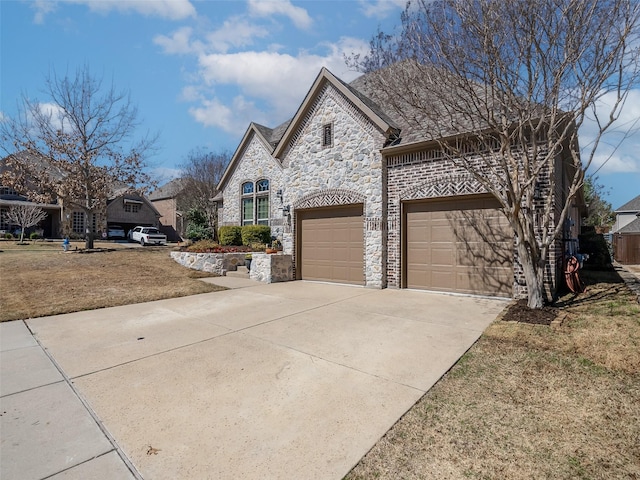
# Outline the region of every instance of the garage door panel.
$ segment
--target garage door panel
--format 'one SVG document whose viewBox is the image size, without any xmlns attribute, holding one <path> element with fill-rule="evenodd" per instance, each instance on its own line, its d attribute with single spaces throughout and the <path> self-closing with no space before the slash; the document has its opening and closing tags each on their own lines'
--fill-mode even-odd
<svg viewBox="0 0 640 480">
<path fill-rule="evenodd" d="M 505 296 L 511 296 L 513 276 L 513 234 L 505 218 L 498 209 L 498 202 L 490 197 L 476 197 L 469 199 L 457 199 L 405 204 L 406 233 L 405 244 L 406 265 L 405 279 L 407 287 Z M 425 231 L 429 231 L 430 241 L 424 242 Z"/>
<path fill-rule="evenodd" d="M 364 284 L 363 265 L 363 242 L 364 244 L 362 205 L 355 206 L 308 210 L 299 213 L 298 226 L 300 230 L 300 274 L 303 279 L 330 281 L 343 283 Z"/>
<path fill-rule="evenodd" d="M 454 251 L 449 247 L 444 248 L 435 246 L 431 250 L 431 263 L 434 265 L 441 265 L 451 267 L 454 265 Z"/>
</svg>

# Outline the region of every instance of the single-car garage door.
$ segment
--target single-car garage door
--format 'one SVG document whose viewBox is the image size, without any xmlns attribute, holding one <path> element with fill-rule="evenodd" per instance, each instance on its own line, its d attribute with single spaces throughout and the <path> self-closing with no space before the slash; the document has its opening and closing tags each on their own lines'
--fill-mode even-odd
<svg viewBox="0 0 640 480">
<path fill-rule="evenodd" d="M 299 211 L 298 215 L 299 275 L 301 279 L 328 281 L 364 285 L 363 262 L 363 210 L 362 205 L 350 205 L 352 206 L 324 208 Z"/>
<path fill-rule="evenodd" d="M 499 204 L 495 198 L 487 196 L 418 202 L 404 204 L 405 217 L 404 285 L 409 288 L 503 296 L 511 297 L 513 278 L 513 234 L 504 215 L 498 210 Z"/>
</svg>

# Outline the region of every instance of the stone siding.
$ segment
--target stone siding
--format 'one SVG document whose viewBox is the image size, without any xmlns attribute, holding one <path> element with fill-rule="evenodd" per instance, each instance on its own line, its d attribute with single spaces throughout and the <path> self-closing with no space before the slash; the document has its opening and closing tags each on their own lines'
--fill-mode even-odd
<svg viewBox="0 0 640 480">
<path fill-rule="evenodd" d="M 385 271 L 382 228 L 386 207 L 383 202 L 384 189 L 381 148 L 385 140 L 384 135 L 338 91 L 328 84 L 319 94 L 285 152 L 282 159 L 284 167 L 284 203 L 291 206 L 291 216 L 284 232 L 283 243 L 285 252 L 292 255 L 295 263 L 296 254 L 295 237 L 295 208 L 309 208 L 359 203 L 363 203 L 364 275 L 366 286 L 380 288 L 385 286 Z M 331 146 L 322 146 L 323 127 L 331 123 L 333 132 L 333 142 Z M 315 203 L 308 202 L 311 197 Z"/>
<path fill-rule="evenodd" d="M 239 265 L 244 265 L 245 261 L 245 253 L 204 253 L 182 252 L 171 252 L 171 257 L 179 264 L 191 269 L 213 273 L 223 276 L 229 271 L 235 271 Z"/>
<path fill-rule="evenodd" d="M 253 253 L 250 271 L 250 279 L 265 283 L 271 283 L 284 282 L 293 280 L 293 264 L 291 255 L 258 253 Z"/>
<path fill-rule="evenodd" d="M 255 134 L 248 141 L 235 168 L 224 189 L 224 208 L 220 215 L 220 225 L 241 225 L 241 192 L 242 184 L 246 182 L 255 182 L 262 179 L 268 179 L 270 183 L 269 197 L 270 223 L 272 230 L 272 235 L 281 238 L 283 233 L 282 208 L 282 201 L 277 197 L 276 192 L 283 188 L 283 171 L 279 161 L 273 158 L 271 153 Z"/>
</svg>

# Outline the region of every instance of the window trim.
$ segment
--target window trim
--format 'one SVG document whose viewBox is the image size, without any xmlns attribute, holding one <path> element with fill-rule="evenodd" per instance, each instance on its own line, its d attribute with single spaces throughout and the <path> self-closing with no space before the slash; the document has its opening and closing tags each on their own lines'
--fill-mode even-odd
<svg viewBox="0 0 640 480">
<path fill-rule="evenodd" d="M 241 195 L 240 198 L 240 225 L 270 225 L 270 201 L 271 183 L 268 178 L 259 178 L 258 180 L 242 182 L 240 186 Z M 263 203 L 266 199 L 266 217 L 259 216 L 260 212 L 259 204 Z M 251 218 L 245 218 L 245 205 L 251 202 Z"/>
</svg>

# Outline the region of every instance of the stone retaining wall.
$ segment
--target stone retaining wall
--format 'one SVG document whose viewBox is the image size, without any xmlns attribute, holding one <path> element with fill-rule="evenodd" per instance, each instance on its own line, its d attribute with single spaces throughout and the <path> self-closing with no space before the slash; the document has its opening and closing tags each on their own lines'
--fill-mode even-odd
<svg viewBox="0 0 640 480">
<path fill-rule="evenodd" d="M 204 253 L 182 252 L 171 252 L 171 256 L 177 263 L 191 269 L 213 273 L 223 276 L 229 271 L 236 271 L 238 266 L 244 265 L 246 253 Z M 250 279 L 265 283 L 272 283 L 289 281 L 293 280 L 293 264 L 291 255 L 269 254 L 258 252 L 252 252 L 252 260 L 250 272 Z"/>
<path fill-rule="evenodd" d="M 289 281 L 293 280 L 293 268 L 292 255 L 275 254 L 257 253 L 253 253 L 250 271 L 250 279 L 266 283 L 272 283 Z"/>
<path fill-rule="evenodd" d="M 235 271 L 238 265 L 244 265 L 246 253 L 204 253 L 182 252 L 171 252 L 171 257 L 178 263 L 191 269 L 213 273 L 223 276 L 228 270 Z"/>
</svg>

